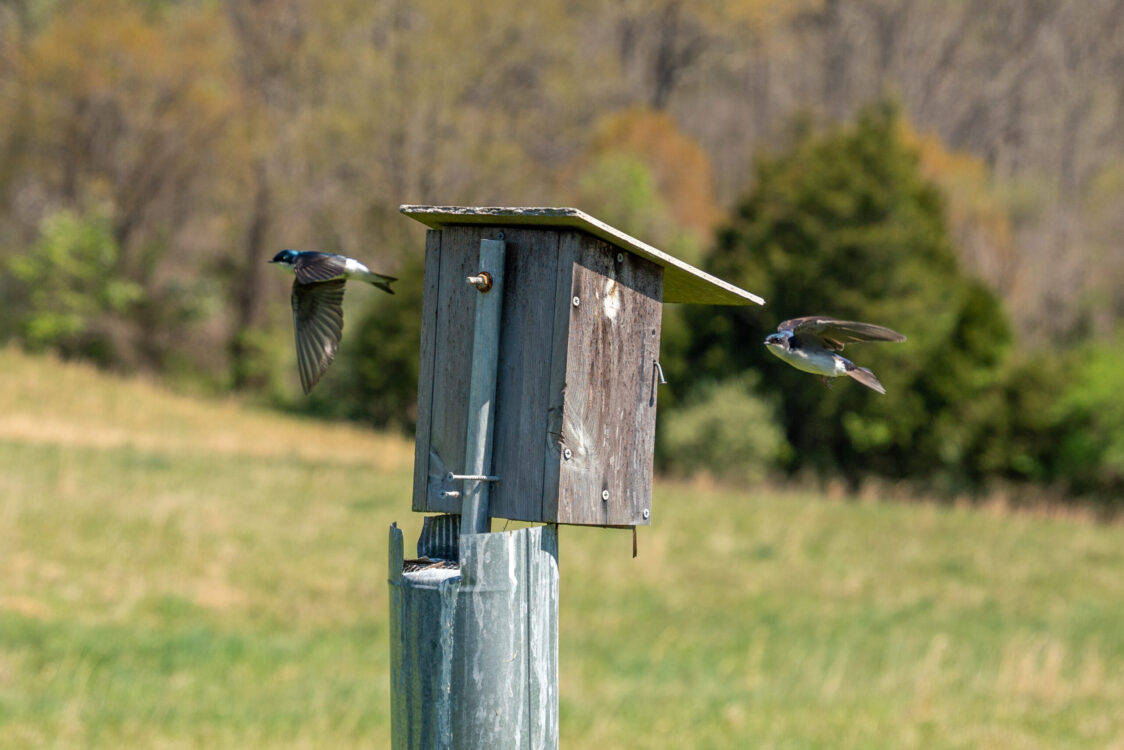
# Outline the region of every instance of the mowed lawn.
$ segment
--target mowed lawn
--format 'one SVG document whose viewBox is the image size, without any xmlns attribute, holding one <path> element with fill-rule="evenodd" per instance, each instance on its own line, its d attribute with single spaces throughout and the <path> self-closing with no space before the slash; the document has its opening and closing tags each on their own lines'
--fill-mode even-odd
<svg viewBox="0 0 1124 750">
<path fill-rule="evenodd" d="M 412 444 L 356 428 L 293 419 L 230 402 L 179 397 L 146 382 L 117 380 L 86 368 L 0 349 L 0 748 L 383 748 L 389 746 L 386 538 L 393 520 L 414 540 L 421 520 L 409 510 Z M 1085 519 L 936 506 L 830 500 L 792 492 L 719 489 L 664 482 L 657 485 L 652 527 L 639 531 L 639 559 L 632 559 L 630 533 L 565 527 L 561 534 L 561 746 L 572 748 L 1124 748 L 1124 527 Z"/>
</svg>

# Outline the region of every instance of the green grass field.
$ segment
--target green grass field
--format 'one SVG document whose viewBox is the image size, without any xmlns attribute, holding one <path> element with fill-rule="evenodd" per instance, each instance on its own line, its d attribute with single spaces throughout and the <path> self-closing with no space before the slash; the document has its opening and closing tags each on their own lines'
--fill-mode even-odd
<svg viewBox="0 0 1124 750">
<path fill-rule="evenodd" d="M 421 520 L 409 511 L 411 444 L 358 429 L 293 419 L 227 402 L 183 398 L 142 381 L 120 381 L 89 369 L 0 349 L 0 748 L 382 748 L 388 746 L 387 527 L 396 520 L 414 540 Z M 663 482 L 657 485 L 652 528 L 640 530 L 640 558 L 632 560 L 630 533 L 565 527 L 561 534 L 561 745 L 571 748 L 1124 748 L 1124 526 L 1095 524 L 1079 515 L 1016 514 L 932 505 L 828 500 L 794 492 L 743 492 Z"/>
</svg>

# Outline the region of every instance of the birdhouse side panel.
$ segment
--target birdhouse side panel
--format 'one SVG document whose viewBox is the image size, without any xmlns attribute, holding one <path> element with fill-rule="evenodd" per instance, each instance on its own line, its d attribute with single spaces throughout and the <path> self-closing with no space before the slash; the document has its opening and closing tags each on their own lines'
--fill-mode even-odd
<svg viewBox="0 0 1124 750">
<path fill-rule="evenodd" d="M 426 233 L 426 243 L 423 285 L 417 402 L 417 419 L 415 435 L 415 455 L 413 485 L 412 510 L 422 512 L 429 510 L 426 495 L 431 427 L 434 367 L 436 348 L 436 314 L 440 259 L 441 230 L 430 229 Z"/>
<path fill-rule="evenodd" d="M 461 473 L 464 460 L 475 313 L 475 289 L 466 283 L 466 277 L 476 273 L 482 228 L 452 226 L 427 232 L 427 244 L 419 370 L 418 405 L 413 510 L 423 512 L 460 512 L 459 499 L 439 497 L 442 489 L 460 489 L 444 480 L 449 471 Z"/>
<path fill-rule="evenodd" d="M 586 235 L 573 267 L 561 429 L 557 520 L 561 523 L 589 525 L 646 525 L 651 504 L 658 358 L 661 323 L 663 270 L 656 264 Z"/>
</svg>

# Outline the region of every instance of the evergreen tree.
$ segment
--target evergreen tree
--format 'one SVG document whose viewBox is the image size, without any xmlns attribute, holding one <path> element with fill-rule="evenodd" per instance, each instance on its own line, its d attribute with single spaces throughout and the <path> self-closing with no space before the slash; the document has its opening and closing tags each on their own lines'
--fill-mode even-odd
<svg viewBox="0 0 1124 750">
<path fill-rule="evenodd" d="M 722 380 L 753 369 L 761 371 L 760 392 L 780 404 L 780 416 L 793 451 L 793 468 L 841 469 L 853 476 L 871 472 L 892 476 L 940 475 L 968 479 L 978 472 L 974 462 L 992 410 L 975 408 L 978 399 L 993 391 L 1011 343 L 1010 329 L 998 298 L 983 285 L 961 272 L 948 234 L 941 195 L 918 171 L 916 155 L 903 144 L 896 106 L 884 103 L 862 110 L 855 123 L 824 134 L 801 131 L 787 152 L 758 159 L 756 184 L 741 202 L 704 265 L 708 271 L 766 297 L 766 307 L 687 311 L 691 334 L 686 356 L 696 374 Z M 874 322 L 906 333 L 906 344 L 850 344 L 845 354 L 875 371 L 887 389 L 885 397 L 845 380 L 826 391 L 817 378 L 789 367 L 767 353 L 761 341 L 783 319 L 814 314 Z"/>
</svg>

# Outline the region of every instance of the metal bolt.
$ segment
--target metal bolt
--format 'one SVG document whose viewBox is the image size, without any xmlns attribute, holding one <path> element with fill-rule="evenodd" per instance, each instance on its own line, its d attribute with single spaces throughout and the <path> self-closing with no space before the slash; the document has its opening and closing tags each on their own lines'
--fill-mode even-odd
<svg viewBox="0 0 1124 750">
<path fill-rule="evenodd" d="M 645 520 L 649 519 L 650 515 L 650 510 L 646 508 L 642 510 L 642 516 Z"/>
<path fill-rule="evenodd" d="M 499 482 L 501 478 L 498 476 L 480 474 L 479 475 L 471 474 L 461 475 L 450 472 L 446 476 L 446 481 L 476 481 Z"/>
<path fill-rule="evenodd" d="M 610 495 L 609 491 L 606 489 L 602 491 L 601 496 L 603 501 L 608 501 Z"/>
<path fill-rule="evenodd" d="M 461 496 L 461 492 L 454 490 L 444 490 L 440 492 L 440 498 L 445 499 L 457 498 Z"/>
<path fill-rule="evenodd" d="M 580 304 L 580 299 L 577 295 L 572 298 L 572 303 L 574 307 L 578 307 Z"/>
<path fill-rule="evenodd" d="M 493 277 L 489 272 L 484 271 L 476 275 L 466 277 L 466 281 L 475 287 L 482 293 L 488 292 L 493 287 Z"/>
<path fill-rule="evenodd" d="M 563 456 L 566 460 L 570 460 L 572 457 L 572 453 L 571 449 L 567 448 L 563 450 Z"/>
<path fill-rule="evenodd" d="M 616 257 L 616 261 L 619 263 L 623 263 L 624 257 L 623 253 L 618 253 Z"/>
<path fill-rule="evenodd" d="M 497 240 L 501 241 L 505 239 L 505 233 L 502 231 L 498 231 L 496 237 Z"/>
</svg>

